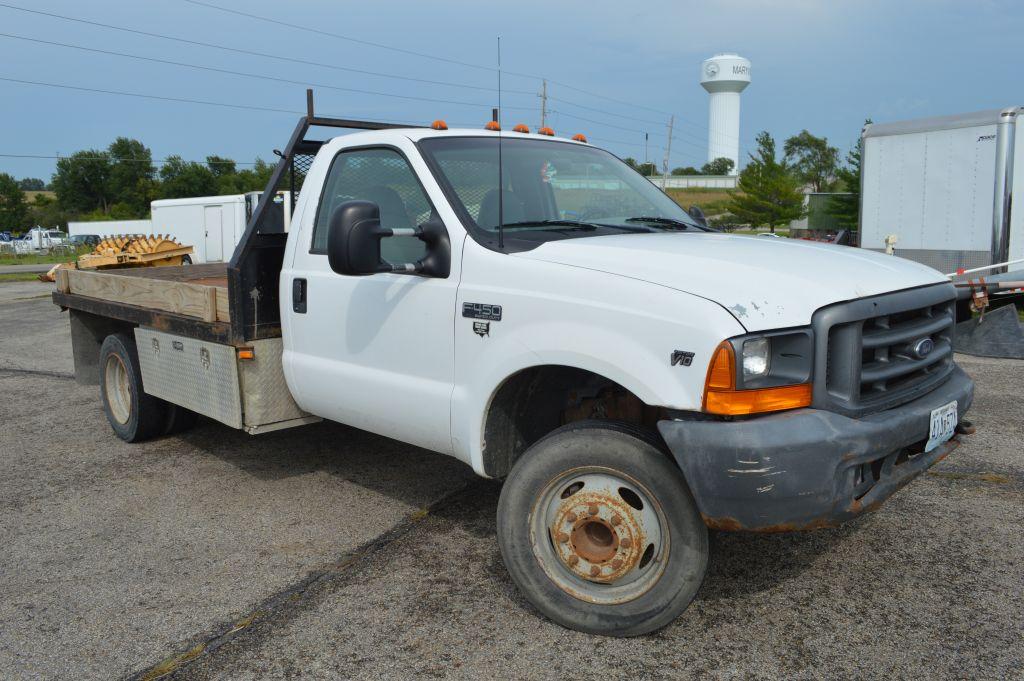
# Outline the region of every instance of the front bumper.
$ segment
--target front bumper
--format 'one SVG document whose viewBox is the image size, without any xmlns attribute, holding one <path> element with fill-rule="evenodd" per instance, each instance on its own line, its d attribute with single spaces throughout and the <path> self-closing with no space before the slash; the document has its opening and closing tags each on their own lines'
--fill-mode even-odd
<svg viewBox="0 0 1024 681">
<path fill-rule="evenodd" d="M 929 433 L 931 411 L 956 399 L 960 420 L 973 401 L 974 383 L 959 367 L 954 367 L 950 378 L 929 393 L 907 404 L 857 419 L 818 409 L 802 409 L 740 421 L 662 420 L 658 428 L 684 474 L 707 526 L 714 529 L 776 532 L 835 526 L 875 507 L 959 445 L 959 436 L 924 454 L 923 449 Z"/>
</svg>

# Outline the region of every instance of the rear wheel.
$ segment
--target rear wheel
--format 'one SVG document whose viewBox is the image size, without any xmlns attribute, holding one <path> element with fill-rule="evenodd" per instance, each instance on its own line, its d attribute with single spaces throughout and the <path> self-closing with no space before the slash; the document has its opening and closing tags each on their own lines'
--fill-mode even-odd
<svg viewBox="0 0 1024 681">
<path fill-rule="evenodd" d="M 119 437 L 128 442 L 141 441 L 163 433 L 168 419 L 168 403 L 144 393 L 135 342 L 127 334 L 112 334 L 105 339 L 100 349 L 100 391 L 105 413 L 112 428 Z"/>
<path fill-rule="evenodd" d="M 499 543 L 509 573 L 527 598 L 543 613 L 563 626 L 591 633 L 629 637 L 650 632 L 667 625 L 687 607 L 703 581 L 708 559 L 708 534 L 680 470 L 663 454 L 653 436 L 630 425 L 601 422 L 579 422 L 561 428 L 530 447 L 515 465 L 502 490 L 498 512 Z"/>
</svg>

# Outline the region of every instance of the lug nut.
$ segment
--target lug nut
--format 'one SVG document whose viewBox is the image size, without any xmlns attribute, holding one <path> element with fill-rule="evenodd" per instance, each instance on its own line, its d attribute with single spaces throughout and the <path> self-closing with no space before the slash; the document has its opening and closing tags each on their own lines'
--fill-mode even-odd
<svg viewBox="0 0 1024 681">
<path fill-rule="evenodd" d="M 627 549 L 632 546 L 632 541 L 630 537 L 625 537 L 620 540 L 620 546 Z"/>
<path fill-rule="evenodd" d="M 557 541 L 561 543 L 569 542 L 569 535 L 563 532 L 559 532 L 556 537 Z"/>
<path fill-rule="evenodd" d="M 566 516 L 566 520 L 571 523 L 575 522 L 578 518 L 576 514 L 577 513 L 571 512 Z"/>
<path fill-rule="evenodd" d="M 591 504 L 588 509 L 589 515 L 594 516 L 598 514 L 599 510 L 598 506 L 595 504 Z"/>
<path fill-rule="evenodd" d="M 611 563 L 612 568 L 616 570 L 617 570 L 622 567 L 623 562 L 621 559 L 615 558 Z"/>
<path fill-rule="evenodd" d="M 579 562 L 579 558 L 577 555 L 573 554 L 573 555 L 568 556 L 567 561 L 570 566 L 575 566 Z"/>
<path fill-rule="evenodd" d="M 612 517 L 611 522 L 612 526 L 617 526 L 621 524 L 622 520 L 620 516 L 617 515 Z"/>
<path fill-rule="evenodd" d="M 600 568 L 595 565 L 591 567 L 590 571 L 590 575 L 594 577 L 598 576 L 600 573 Z"/>
</svg>

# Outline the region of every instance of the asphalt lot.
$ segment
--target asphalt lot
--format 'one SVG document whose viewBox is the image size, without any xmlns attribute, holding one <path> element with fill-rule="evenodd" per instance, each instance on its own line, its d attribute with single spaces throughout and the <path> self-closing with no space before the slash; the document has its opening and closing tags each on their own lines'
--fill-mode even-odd
<svg viewBox="0 0 1024 681">
<path fill-rule="evenodd" d="M 96 389 L 73 384 L 66 318 L 48 301 L 46 284 L 0 283 L 0 588 L 0 668 L 5 676 L 32 678 L 99 678 L 170 675 L 187 679 L 487 677 L 509 678 L 841 677 L 1008 678 L 1024 674 L 1024 370 L 1024 362 L 959 358 L 979 384 L 971 417 L 979 429 L 961 448 L 874 513 L 838 529 L 791 535 L 715 535 L 708 579 L 690 609 L 666 630 L 628 641 L 593 637 L 562 629 L 544 620 L 519 596 L 502 566 L 493 531 L 498 484 L 478 480 L 459 462 L 332 423 L 251 438 L 208 421 L 186 435 L 130 446 L 114 438 L 103 418 Z"/>
</svg>

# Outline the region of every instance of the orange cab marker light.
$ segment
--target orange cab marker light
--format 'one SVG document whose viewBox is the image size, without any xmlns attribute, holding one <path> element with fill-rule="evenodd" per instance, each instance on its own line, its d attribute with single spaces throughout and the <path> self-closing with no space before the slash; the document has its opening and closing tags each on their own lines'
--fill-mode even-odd
<svg viewBox="0 0 1024 681">
<path fill-rule="evenodd" d="M 497 121 L 491 120 L 493 121 L 488 121 L 485 125 L 485 129 L 491 131 L 500 131 L 501 129 L 500 125 Z"/>
<path fill-rule="evenodd" d="M 581 134 L 577 134 L 572 137 L 573 142 L 574 141 L 575 141 L 583 143 L 587 143 L 587 139 L 585 135 Z"/>
<path fill-rule="evenodd" d="M 435 130 L 447 130 L 448 126 L 444 120 L 438 119 L 431 124 L 431 128 Z"/>
<path fill-rule="evenodd" d="M 703 408 L 705 412 L 722 415 L 736 416 L 784 410 L 809 406 L 811 402 L 812 390 L 810 384 L 802 384 L 758 389 L 736 390 L 735 385 L 736 364 L 732 344 L 725 341 L 716 350 L 709 368 L 704 391 Z"/>
<path fill-rule="evenodd" d="M 554 136 L 554 132 L 552 128 L 548 127 L 543 127 L 538 130 L 538 134 L 550 136 Z"/>
<path fill-rule="evenodd" d="M 254 360 L 254 350 L 251 348 L 239 348 L 237 351 L 237 358 L 240 360 Z"/>
<path fill-rule="evenodd" d="M 523 133 L 529 133 L 529 127 L 524 124 L 517 124 L 513 129 L 514 132 Z"/>
</svg>

